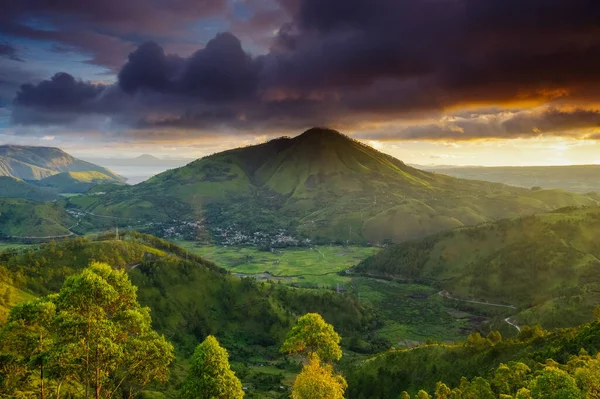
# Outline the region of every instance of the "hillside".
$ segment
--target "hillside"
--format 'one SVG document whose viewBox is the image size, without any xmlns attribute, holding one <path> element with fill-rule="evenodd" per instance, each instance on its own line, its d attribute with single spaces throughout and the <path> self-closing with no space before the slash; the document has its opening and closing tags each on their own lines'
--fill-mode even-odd
<svg viewBox="0 0 600 399">
<path fill-rule="evenodd" d="M 596 360 L 596 368 L 592 371 L 595 379 L 598 374 L 598 354 L 600 350 L 600 323 L 597 321 L 570 329 L 547 331 L 537 328 L 527 328 L 515 339 L 501 339 L 497 342 L 474 335 L 465 342 L 454 344 L 431 344 L 411 349 L 391 350 L 371 357 L 364 361 L 356 363 L 352 371 L 347 372 L 349 387 L 347 394 L 348 399 L 395 399 L 399 397 L 399 393 L 405 390 L 414 395 L 421 389 L 427 390 L 430 394 L 434 393 L 437 381 L 441 381 L 451 387 L 460 387 L 463 391 L 463 395 L 448 397 L 483 399 L 524 397 L 531 398 L 532 396 L 515 396 L 510 388 L 528 386 L 527 381 L 533 379 L 548 367 L 563 370 L 567 370 L 582 377 L 587 362 Z M 533 396 L 538 399 L 581 398 L 594 398 L 599 383 L 588 380 L 590 385 L 581 384 L 582 390 L 590 389 L 589 393 L 579 396 L 560 395 L 561 380 L 554 387 L 560 394 Z M 481 388 L 487 388 L 488 395 L 482 389 L 465 396 L 467 385 L 462 377 L 471 380 L 481 377 L 478 381 Z M 515 371 L 516 362 L 522 363 L 522 374 L 506 373 L 511 369 Z M 508 396 L 498 395 L 499 391 Z M 497 373 L 497 369 L 505 373 Z M 508 380 L 508 384 L 501 384 Z"/>
<path fill-rule="evenodd" d="M 252 237 L 261 236 L 271 246 L 282 234 L 298 242 L 305 237 L 323 243 L 331 242 L 382 243 L 388 241 L 398 242 L 421 237 L 440 231 L 502 218 L 547 211 L 566 206 L 596 205 L 597 201 L 589 197 L 556 190 L 536 191 L 479 181 L 463 180 L 419 170 L 335 131 L 315 128 L 293 138 L 279 138 L 263 144 L 223 152 L 200 159 L 183 167 L 162 173 L 141 184 L 103 195 L 73 198 L 69 205 L 97 214 L 117 218 L 128 224 L 148 225 L 152 221 L 152 232 L 160 234 L 170 226 L 176 228 L 184 223 L 193 223 L 198 230 L 207 229 L 218 241 L 223 237 L 239 237 L 235 243 L 249 243 Z"/>
<path fill-rule="evenodd" d="M 0 265 L 4 265 L 14 286 L 30 295 L 43 295 L 58 291 L 66 277 L 78 272 L 93 260 L 109 263 L 116 268 L 128 270 L 131 279 L 138 289 L 137 294 L 140 304 L 151 307 L 152 325 L 175 345 L 178 357 L 170 382 L 167 397 L 175 397 L 173 392 L 181 381 L 181 371 L 196 345 L 209 334 L 216 335 L 227 348 L 245 385 L 250 386 L 255 393 L 248 398 L 278 398 L 281 393 L 269 394 L 271 390 L 278 391 L 285 373 L 296 372 L 296 366 L 284 359 L 278 351 L 286 333 L 300 314 L 317 311 L 347 338 L 354 337 L 354 341 L 365 343 L 369 332 L 376 323 L 374 315 L 362 307 L 353 296 L 322 290 L 306 290 L 255 282 L 251 279 L 239 279 L 213 264 L 172 244 L 153 237 L 130 232 L 118 241 L 112 236 L 101 236 L 94 240 L 79 238 L 46 244 L 34 249 L 0 253 Z"/>
<path fill-rule="evenodd" d="M 59 199 L 59 197 L 54 191 L 38 187 L 22 180 L 8 176 L 0 176 L 0 197 L 13 198 L 20 198 L 38 201 L 51 201 Z"/>
<path fill-rule="evenodd" d="M 72 234 L 68 227 L 73 226 L 78 222 L 66 212 L 62 205 L 57 202 L 47 203 L 38 202 L 22 199 L 0 198 L 0 237 L 5 238 L 20 238 L 25 239 L 50 237 L 68 236 Z"/>
<path fill-rule="evenodd" d="M 99 171 L 87 171 L 85 172 L 62 172 L 42 179 L 36 182 L 37 185 L 41 187 L 48 187 L 53 189 L 60 193 L 84 193 L 88 191 L 93 187 L 100 184 L 115 183 L 119 183 L 122 181 Z"/>
<path fill-rule="evenodd" d="M 600 246 L 597 238 L 600 234 L 600 207 L 579 209 L 565 209 L 546 214 L 503 220 L 474 227 L 460 229 L 428 237 L 424 239 L 392 246 L 363 261 L 354 269 L 359 273 L 390 275 L 403 279 L 424 281 L 448 292 L 446 296 L 464 301 L 469 299 L 515 306 L 513 319 L 519 324 L 541 324 L 547 327 L 561 327 L 572 326 L 591 320 L 593 307 L 600 302 Z"/>
<path fill-rule="evenodd" d="M 565 166 L 527 166 L 505 167 L 482 167 L 478 166 L 460 167 L 436 166 L 423 166 L 422 169 L 437 173 L 464 179 L 482 180 L 529 188 L 536 187 L 547 189 L 561 189 L 567 191 L 584 194 L 593 191 L 600 191 L 600 182 L 597 177 L 600 173 L 600 165 L 569 165 Z"/>
<path fill-rule="evenodd" d="M 107 169 L 94 164 L 77 159 L 57 148 L 51 147 L 17 146 L 15 145 L 0 145 L 0 176 L 10 176 L 26 180 L 39 180 L 52 175 L 62 172 L 86 172 L 90 171 L 99 172 L 108 176 L 117 181 L 123 181 L 123 178 Z"/>
</svg>

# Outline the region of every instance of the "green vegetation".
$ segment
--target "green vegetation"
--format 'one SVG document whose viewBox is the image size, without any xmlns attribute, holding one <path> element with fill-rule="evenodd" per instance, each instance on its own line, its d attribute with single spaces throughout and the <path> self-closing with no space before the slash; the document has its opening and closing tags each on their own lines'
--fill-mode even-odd
<svg viewBox="0 0 600 399">
<path fill-rule="evenodd" d="M 56 202 L 48 203 L 43 203 L 22 199 L 0 198 L 0 237 L 5 238 L 10 238 L 12 237 L 21 238 L 25 240 L 37 237 L 50 237 L 67 236 L 73 234 L 67 227 L 77 224 L 76 219 L 68 214 L 60 203 Z"/>
<path fill-rule="evenodd" d="M 0 393 L 9 397 L 21 397 L 30 395 L 37 390 L 41 399 L 46 398 L 51 390 L 58 399 L 61 391 L 75 392 L 81 397 L 110 398 L 122 396 L 126 391 L 131 398 L 153 381 L 164 382 L 168 379 L 168 367 L 173 359 L 173 348 L 166 340 L 151 329 L 150 310 L 139 306 L 136 296 L 136 289 L 123 271 L 115 270 L 105 264 L 95 263 L 65 281 L 59 293 L 21 303 L 11 309 L 7 323 L 2 332 L 1 347 L 3 358 L 0 374 Z"/>
<path fill-rule="evenodd" d="M 179 245 L 193 253 L 197 254 L 237 274 L 253 276 L 259 279 L 268 279 L 277 280 L 287 284 L 293 283 L 297 285 L 314 287 L 315 284 L 333 287 L 338 283 L 343 284 L 350 284 L 350 277 L 339 276 L 338 272 L 346 270 L 371 255 L 377 252 L 378 248 L 370 247 L 346 246 L 314 246 L 310 248 L 283 248 L 270 251 L 263 251 L 256 247 L 200 245 L 187 241 L 174 241 Z"/>
<path fill-rule="evenodd" d="M 122 178 L 106 174 L 99 171 L 86 171 L 84 172 L 66 172 L 60 173 L 47 177 L 36 182 L 37 186 L 51 188 L 60 193 L 83 193 L 87 192 L 93 187 L 100 184 L 115 183 L 123 182 Z"/>
<path fill-rule="evenodd" d="M 227 399 L 241 399 L 244 395 L 241 382 L 230 368 L 227 351 L 220 346 L 216 338 L 210 335 L 201 343 L 197 346 L 191 361 L 191 367 L 182 388 L 181 399 L 210 399 L 214 398 Z"/>
<path fill-rule="evenodd" d="M 124 181 L 123 178 L 107 169 L 75 158 L 61 150 L 53 147 L 37 147 L 9 145 L 0 145 L 0 176 L 10 176 L 21 179 L 28 180 L 38 180 L 63 172 L 99 172 L 112 178 L 119 181 Z"/>
<path fill-rule="evenodd" d="M 180 226 L 184 223 L 192 223 L 194 227 L 185 231 L 178 230 L 174 237 L 209 238 L 228 245 L 252 244 L 266 248 L 288 246 L 307 245 L 306 238 L 317 244 L 342 243 L 383 243 L 389 241 L 398 242 L 421 237 L 444 230 L 504 218 L 551 210 L 564 206 L 596 205 L 598 201 L 589 197 L 557 190 L 535 191 L 492 183 L 459 179 L 418 170 L 332 130 L 312 129 L 295 138 L 281 138 L 259 145 L 227 151 L 200 159 L 185 166 L 162 173 L 141 184 L 99 195 L 70 198 L 70 205 L 96 214 L 117 218 L 125 225 L 133 225 L 161 235 L 169 234 L 164 225 Z"/>
<path fill-rule="evenodd" d="M 152 308 L 152 325 L 175 345 L 177 357 L 171 381 L 164 392 L 174 395 L 183 381 L 187 361 L 197 344 L 208 335 L 215 335 L 229 351 L 232 357 L 232 365 L 245 385 L 250 387 L 249 397 L 277 397 L 280 384 L 290 384 L 298 368 L 284 359 L 279 352 L 279 347 L 289 329 L 299 315 L 316 311 L 347 337 L 344 346 L 372 353 L 387 348 L 387 343 L 376 341 L 373 331 L 379 324 L 373 312 L 362 307 L 353 295 L 323 290 L 307 290 L 237 278 L 211 263 L 173 244 L 154 237 L 131 232 L 121 234 L 121 241 L 113 240 L 114 236 L 99 236 L 95 242 L 85 237 L 43 244 L 36 249 L 0 253 L 0 262 L 9 272 L 15 287 L 35 295 L 46 295 L 58 291 L 68 277 L 81 271 L 92 261 L 108 263 L 117 269 L 127 269 L 132 282 L 138 287 L 137 296 L 141 305 Z"/>
<path fill-rule="evenodd" d="M 53 201 L 59 199 L 59 196 L 53 191 L 46 189 L 37 187 L 34 185 L 19 179 L 8 176 L 0 176 L 0 197 L 13 198 L 20 198 L 38 201 Z"/>
<path fill-rule="evenodd" d="M 600 249 L 597 238 L 600 233 L 600 207 L 579 209 L 565 209 L 546 214 L 503 220 L 474 227 L 459 229 L 413 242 L 395 245 L 363 261 L 355 268 L 356 272 L 384 275 L 392 275 L 401 279 L 418 281 L 448 292 L 446 296 L 450 302 L 457 301 L 466 306 L 465 300 L 484 301 L 502 305 L 507 309 L 513 305 L 513 319 L 522 324 L 541 324 L 546 327 L 563 327 L 574 326 L 590 320 L 593 308 L 600 300 Z M 472 306 L 486 307 L 484 303 Z"/>
<path fill-rule="evenodd" d="M 597 376 L 600 360 L 596 357 L 599 349 L 600 324 L 596 322 L 575 328 L 549 332 L 538 329 L 524 328 L 517 339 L 492 340 L 479 337 L 476 333 L 465 342 L 451 345 L 445 344 L 424 345 L 410 350 L 389 351 L 355 364 L 355 369 L 346 372 L 349 385 L 348 398 L 397 398 L 403 390 L 414 395 L 420 390 L 433 393 L 438 391 L 436 398 L 520 398 L 533 397 L 542 399 L 567 397 L 580 398 L 594 398 L 593 393 L 600 385 Z M 563 388 L 568 388 L 575 396 L 555 396 Z M 451 386 L 451 396 L 438 396 L 447 393 Z M 550 381 L 558 381 L 558 385 L 551 386 Z M 533 396 L 524 396 L 527 389 Z"/>
<path fill-rule="evenodd" d="M 332 325 L 326 323 L 318 313 L 309 313 L 299 318 L 298 322 L 289 332 L 281 348 L 282 352 L 292 355 L 299 355 L 304 362 L 301 374 L 296 377 L 292 391 L 291 399 L 342 399 L 347 385 L 346 380 L 340 375 L 335 374 L 331 363 L 340 360 L 342 356 L 342 351 L 339 345 L 340 337 L 335 331 Z M 322 360 L 326 364 L 321 364 Z"/>
</svg>

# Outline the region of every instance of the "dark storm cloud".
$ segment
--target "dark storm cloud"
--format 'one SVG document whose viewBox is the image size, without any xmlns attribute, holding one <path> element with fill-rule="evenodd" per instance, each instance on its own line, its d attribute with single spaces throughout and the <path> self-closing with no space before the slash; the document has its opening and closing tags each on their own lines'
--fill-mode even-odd
<svg viewBox="0 0 600 399">
<path fill-rule="evenodd" d="M 0 57 L 4 57 L 14 61 L 23 61 L 18 55 L 17 50 L 15 47 L 7 43 L 0 43 Z"/>
<path fill-rule="evenodd" d="M 218 35 L 203 48 L 186 58 L 166 55 L 162 47 L 154 43 L 146 43 L 135 50 L 120 71 L 118 87 L 110 90 L 122 92 L 120 99 L 131 104 L 110 115 L 144 129 L 156 127 L 196 128 L 229 127 L 235 129 L 281 129 L 317 124 L 350 125 L 363 122 L 382 122 L 442 114 L 446 110 L 465 106 L 512 105 L 520 103 L 555 104 L 541 112 L 459 119 L 407 128 L 392 135 L 401 139 L 473 139 L 481 137 L 516 137 L 546 134 L 567 134 L 574 129 L 585 129 L 598 126 L 596 111 L 567 109 L 566 105 L 600 101 L 600 58 L 600 2 L 593 0 L 377 0 L 281 0 L 276 3 L 266 0 L 251 0 L 258 11 L 248 20 L 249 29 L 272 29 L 272 25 L 258 16 L 271 14 L 279 21 L 288 18 L 281 26 L 268 54 L 255 57 L 248 55 L 237 38 L 227 33 Z M 26 108 L 29 115 L 53 110 L 44 103 L 17 103 L 16 108 Z M 93 113 L 92 106 L 104 106 L 103 101 L 86 100 L 87 107 L 73 109 Z M 97 20 L 111 20 L 103 10 Z M 111 25 L 115 30 L 119 25 L 115 19 Z M 25 117 L 17 122 L 30 123 Z"/>
<path fill-rule="evenodd" d="M 97 1 L 63 0 L 51 1 L 37 0 L 5 1 L 0 16 L 0 32 L 14 37 L 57 42 L 61 45 L 54 49 L 81 52 L 92 55 L 88 62 L 98 65 L 114 68 L 120 67 L 128 52 L 132 50 L 132 43 L 144 37 L 181 37 L 189 26 L 200 19 L 226 12 L 227 0 L 159 0 L 150 2 L 146 0 L 109 0 Z"/>
</svg>

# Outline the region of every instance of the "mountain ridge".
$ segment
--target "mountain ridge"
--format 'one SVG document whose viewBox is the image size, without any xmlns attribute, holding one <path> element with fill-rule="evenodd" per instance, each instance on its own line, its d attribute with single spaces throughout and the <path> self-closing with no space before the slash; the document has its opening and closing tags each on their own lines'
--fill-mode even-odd
<svg viewBox="0 0 600 399">
<path fill-rule="evenodd" d="M 443 230 L 490 221 L 495 219 L 548 211 L 564 206 L 594 205 L 599 202 L 589 197 L 555 190 L 534 191 L 495 183 L 459 179 L 416 169 L 393 157 L 330 129 L 313 128 L 294 138 L 283 137 L 258 145 L 229 150 L 201 158 L 182 167 L 164 172 L 140 184 L 99 197 L 70 199 L 71 205 L 97 214 L 162 223 L 177 220 L 200 221 L 216 237 L 227 231 L 248 235 L 280 232 L 324 242 L 341 241 L 381 243 L 391 240 L 396 242 L 417 238 Z"/>
<path fill-rule="evenodd" d="M 97 165 L 76 158 L 56 147 L 34 146 L 6 145 L 0 145 L 0 176 L 10 176 L 26 180 L 39 180 L 61 172 L 81 172 L 94 171 L 103 173 L 118 181 L 125 181 L 122 177 L 107 169 Z"/>
</svg>

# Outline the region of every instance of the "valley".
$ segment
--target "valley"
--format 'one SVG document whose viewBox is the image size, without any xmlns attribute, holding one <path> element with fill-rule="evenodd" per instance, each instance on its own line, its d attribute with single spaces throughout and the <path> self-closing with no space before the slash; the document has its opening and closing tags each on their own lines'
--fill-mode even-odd
<svg viewBox="0 0 600 399">
<path fill-rule="evenodd" d="M 140 305 L 149 307 L 153 328 L 173 345 L 175 356 L 168 384 L 152 384 L 142 398 L 177 398 L 198 342 L 212 335 L 228 350 L 232 367 L 251 398 L 287 398 L 302 364 L 279 352 L 286 333 L 301 315 L 317 312 L 342 335 L 343 360 L 335 367 L 348 378 L 348 399 L 396 398 L 401 391 L 433 390 L 437 381 L 463 385 L 459 377 L 486 377 L 502 362 L 521 360 L 532 367 L 545 353 L 565 362 L 565 353 L 577 354 L 574 344 L 597 351 L 581 334 L 596 334 L 595 310 L 600 300 L 600 249 L 596 238 L 600 233 L 600 198 L 594 193 L 574 193 L 557 189 L 532 189 L 451 177 L 416 169 L 333 130 L 313 128 L 294 138 L 280 138 L 258 145 L 218 153 L 157 175 L 131 187 L 110 172 L 72 159 L 49 172 L 33 169 L 36 180 L 0 177 L 0 200 L 0 325 L 10 320 L 11 308 L 52 294 L 96 261 L 124 272 L 135 288 Z"/>
</svg>

